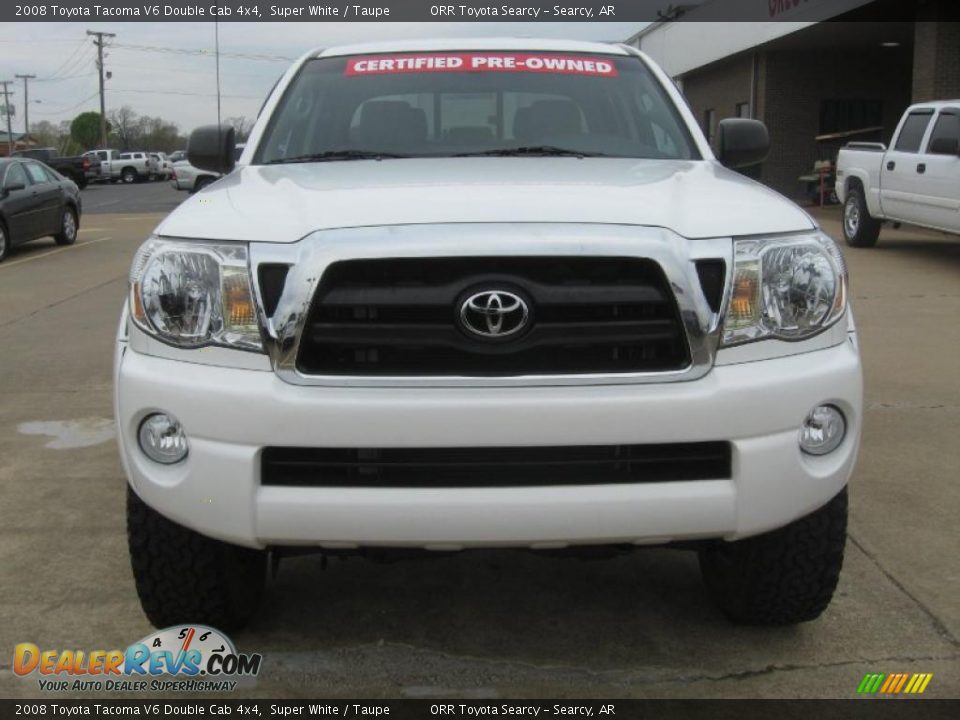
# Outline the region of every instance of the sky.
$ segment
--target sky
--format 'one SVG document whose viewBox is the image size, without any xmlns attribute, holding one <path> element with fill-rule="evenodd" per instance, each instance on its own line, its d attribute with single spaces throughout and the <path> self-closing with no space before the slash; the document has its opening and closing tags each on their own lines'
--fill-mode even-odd
<svg viewBox="0 0 960 720">
<path fill-rule="evenodd" d="M 160 116 L 176 123 L 184 134 L 198 125 L 216 122 L 216 76 L 214 55 L 214 23 L 64 23 L 0 23 L 0 80 L 14 80 L 14 74 L 33 74 L 38 78 L 29 82 L 29 122 L 69 120 L 84 110 L 99 110 L 98 82 L 92 38 L 86 37 L 86 29 L 115 33 L 106 52 L 105 69 L 113 74 L 107 82 L 107 111 L 127 104 L 140 115 Z M 289 23 L 220 23 L 222 117 L 243 116 L 253 119 L 270 87 L 296 57 L 310 49 L 355 42 L 426 37 L 489 36 L 522 36 L 611 41 L 622 41 L 643 27 L 645 23 L 572 22 L 562 23 Z M 23 80 L 15 80 L 11 102 L 16 108 L 13 124 L 14 133 L 24 131 Z"/>
</svg>

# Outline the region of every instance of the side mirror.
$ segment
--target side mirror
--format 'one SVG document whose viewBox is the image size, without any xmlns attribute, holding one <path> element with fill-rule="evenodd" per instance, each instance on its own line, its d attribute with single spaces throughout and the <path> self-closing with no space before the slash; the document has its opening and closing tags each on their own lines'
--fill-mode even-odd
<svg viewBox="0 0 960 720">
<path fill-rule="evenodd" d="M 930 154 L 960 156 L 960 138 L 950 137 L 939 137 L 931 141 L 929 150 Z"/>
<path fill-rule="evenodd" d="M 730 118 L 720 121 L 715 139 L 715 153 L 718 159 L 724 166 L 735 169 L 760 164 L 767 158 L 770 145 L 769 135 L 765 124 L 758 120 L 738 118 Z"/>
<path fill-rule="evenodd" d="M 190 164 L 199 169 L 224 174 L 229 173 L 234 167 L 235 132 L 234 127 L 211 125 L 201 127 L 194 130 L 189 137 L 187 149 L 187 158 Z"/>
<path fill-rule="evenodd" d="M 11 192 L 25 189 L 26 187 L 25 183 L 15 181 L 4 185 L 3 190 L 5 194 Z"/>
</svg>

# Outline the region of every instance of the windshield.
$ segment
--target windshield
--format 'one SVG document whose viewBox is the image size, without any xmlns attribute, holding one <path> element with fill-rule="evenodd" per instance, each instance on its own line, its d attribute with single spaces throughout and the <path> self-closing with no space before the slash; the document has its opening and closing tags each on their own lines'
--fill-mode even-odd
<svg viewBox="0 0 960 720">
<path fill-rule="evenodd" d="M 699 155 L 673 104 L 641 59 L 632 56 L 496 52 L 449 53 L 443 52 L 321 58 L 308 61 L 285 92 L 271 118 L 253 162 L 258 163 L 300 162 L 378 158 L 484 155 L 568 155 L 671 159 L 700 159 Z"/>
</svg>

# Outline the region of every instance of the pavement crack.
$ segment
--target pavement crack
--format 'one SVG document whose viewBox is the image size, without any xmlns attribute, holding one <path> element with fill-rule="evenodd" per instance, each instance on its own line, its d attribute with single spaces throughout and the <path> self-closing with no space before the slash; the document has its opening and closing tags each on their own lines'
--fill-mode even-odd
<svg viewBox="0 0 960 720">
<path fill-rule="evenodd" d="M 122 274 L 97 285 L 86 288 L 74 294 L 43 306 L 25 315 L 14 318 L 0 324 L 0 328 L 4 328 L 35 316 L 43 312 L 68 302 L 90 292 L 100 289 L 118 281 L 126 278 L 127 274 Z"/>
<path fill-rule="evenodd" d="M 716 682 L 731 680 L 736 681 L 769 675 L 781 672 L 789 672 L 824 669 L 831 669 L 855 665 L 874 665 L 880 663 L 893 663 L 951 661 L 960 658 L 960 654 L 916 656 L 894 656 L 805 664 L 771 664 L 764 667 L 715 675 L 706 674 L 666 680 L 662 682 L 697 682 L 701 681 Z"/>
<path fill-rule="evenodd" d="M 866 405 L 866 410 L 904 409 L 911 410 L 934 410 L 953 409 L 958 407 L 954 405 L 938 404 L 924 404 L 908 402 L 873 402 Z"/>
<path fill-rule="evenodd" d="M 960 641 L 954 636 L 946 625 L 937 615 L 890 572 L 884 567 L 873 553 L 866 549 L 862 543 L 854 537 L 852 533 L 848 532 L 848 537 L 851 543 L 861 551 L 890 582 L 903 594 L 908 598 L 925 614 L 932 624 L 936 632 L 955 647 L 960 647 Z"/>
<path fill-rule="evenodd" d="M 383 640 L 373 643 L 366 643 L 340 648 L 339 652 L 378 650 L 388 648 L 429 655 L 447 661 L 474 663 L 489 667 L 509 668 L 548 674 L 564 673 L 586 677 L 595 681 L 624 686 L 649 686 L 661 684 L 688 684 L 702 682 L 740 681 L 785 672 L 793 672 L 856 666 L 871 666 L 879 664 L 887 664 L 944 661 L 954 661 L 960 659 L 960 653 L 918 656 L 908 655 L 856 658 L 808 664 L 772 663 L 762 667 L 718 674 L 705 673 L 688 675 L 683 673 L 667 677 L 661 668 L 661 675 L 651 674 L 650 667 L 598 669 L 575 665 L 557 664 L 544 664 L 512 658 L 493 658 L 459 654 L 431 648 L 421 647 L 407 643 Z"/>
</svg>

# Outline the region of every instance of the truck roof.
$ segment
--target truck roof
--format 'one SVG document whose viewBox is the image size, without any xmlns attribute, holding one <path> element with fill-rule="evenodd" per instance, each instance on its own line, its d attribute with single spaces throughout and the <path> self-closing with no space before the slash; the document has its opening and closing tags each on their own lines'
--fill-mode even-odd
<svg viewBox="0 0 960 720">
<path fill-rule="evenodd" d="M 482 51 L 497 50 L 520 51 L 542 51 L 592 53 L 623 55 L 630 54 L 623 46 L 611 43 L 535 38 L 511 37 L 495 37 L 491 38 L 466 38 L 416 39 L 400 41 L 388 41 L 353 44 L 314 50 L 310 53 L 309 57 L 334 57 L 338 56 L 406 52 L 453 51 Z"/>
<path fill-rule="evenodd" d="M 960 99 L 955 99 L 951 100 L 943 100 L 918 103 L 910 106 L 906 112 L 922 109 L 940 109 L 949 106 L 953 107 L 954 106 L 960 105 Z"/>
</svg>

